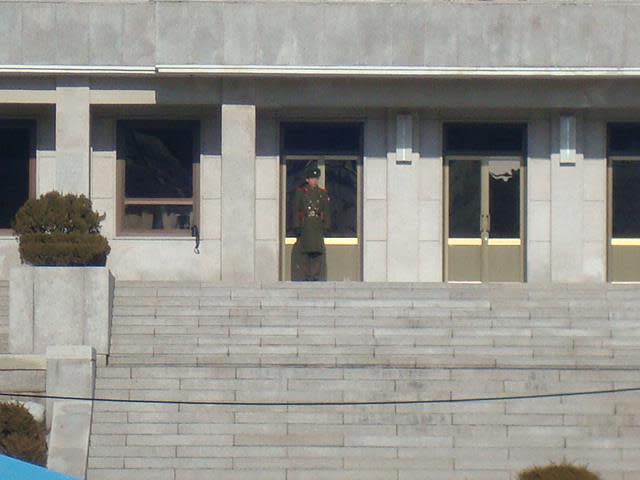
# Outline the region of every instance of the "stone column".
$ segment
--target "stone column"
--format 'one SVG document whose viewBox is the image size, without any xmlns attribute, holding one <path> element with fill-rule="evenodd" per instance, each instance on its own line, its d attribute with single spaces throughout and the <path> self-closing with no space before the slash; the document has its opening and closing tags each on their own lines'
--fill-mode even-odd
<svg viewBox="0 0 640 480">
<path fill-rule="evenodd" d="M 577 136 L 576 161 L 572 164 L 560 164 L 559 143 L 560 134 L 558 117 L 552 122 L 551 189 L 551 281 L 556 282 L 601 282 L 606 280 L 606 126 L 604 122 L 587 120 L 579 116 L 577 120 Z"/>
<path fill-rule="evenodd" d="M 72 79 L 60 78 L 57 83 L 56 118 L 56 179 L 55 188 L 60 192 L 90 195 L 90 91 L 88 79 Z"/>
<path fill-rule="evenodd" d="M 418 198 L 419 228 L 419 282 L 443 282 L 443 169 L 442 146 L 442 123 L 438 120 L 425 118 L 420 120 L 420 157 L 418 165 Z"/>
<path fill-rule="evenodd" d="M 364 129 L 363 204 L 363 281 L 387 282 L 387 165 L 386 126 L 384 118 L 367 118 Z"/>
<path fill-rule="evenodd" d="M 538 119 L 530 122 L 528 126 L 528 147 L 527 172 L 526 235 L 526 247 L 527 282 L 547 283 L 551 281 L 551 156 L 550 122 L 546 119 Z"/>
<path fill-rule="evenodd" d="M 388 281 L 395 282 L 409 282 L 418 281 L 419 236 L 418 179 L 417 167 L 419 160 L 416 150 L 417 141 L 413 141 L 413 150 L 406 162 L 398 161 L 396 153 L 396 113 L 391 112 L 387 124 L 388 144 L 394 146 L 392 151 L 388 153 L 388 184 L 387 189 L 388 197 L 387 201 L 388 229 L 387 243 Z M 418 123 L 414 115 L 412 132 L 416 138 L 418 134 Z"/>
<path fill-rule="evenodd" d="M 221 185 L 221 237 L 222 241 L 221 264 L 222 281 L 230 283 L 253 282 L 255 278 L 255 234 L 256 216 L 255 212 L 256 186 L 255 172 L 256 152 L 256 110 L 250 86 L 230 81 L 223 84 L 223 99 L 221 125 L 222 180 Z"/>
<path fill-rule="evenodd" d="M 80 478 L 85 478 L 86 474 L 93 402 L 89 400 L 47 400 L 46 414 L 48 427 L 50 428 L 49 449 L 47 467 L 60 472 Z M 87 346 L 56 346 L 47 348 L 46 395 L 81 398 L 92 398 L 95 391 L 95 350 Z"/>
<path fill-rule="evenodd" d="M 280 238 L 279 224 L 280 206 L 280 174 L 278 124 L 277 118 L 273 114 L 265 113 L 258 116 L 257 125 L 256 181 L 256 281 L 267 283 L 275 282 L 279 279 Z"/>
<path fill-rule="evenodd" d="M 583 260 L 582 258 L 583 281 L 594 282 L 606 282 L 607 220 L 607 156 L 606 152 L 607 136 L 606 121 L 586 119 L 584 123 L 584 173 L 583 182 L 584 186 L 583 207 Z"/>
<path fill-rule="evenodd" d="M 582 282 L 582 249 L 583 227 L 582 209 L 583 187 L 583 173 L 584 157 L 583 153 L 582 120 L 578 118 L 576 124 L 576 146 L 575 163 L 561 163 L 560 146 L 560 117 L 555 117 L 552 122 L 551 189 L 551 282 Z"/>
</svg>

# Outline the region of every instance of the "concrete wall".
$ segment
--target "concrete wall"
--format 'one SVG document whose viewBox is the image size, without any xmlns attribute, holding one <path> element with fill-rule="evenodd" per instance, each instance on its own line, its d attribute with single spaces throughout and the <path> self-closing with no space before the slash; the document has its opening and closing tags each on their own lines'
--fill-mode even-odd
<svg viewBox="0 0 640 480">
<path fill-rule="evenodd" d="M 577 117 L 577 152 L 574 164 L 561 164 L 559 150 L 559 118 L 554 118 L 551 125 L 552 142 L 551 171 L 551 280 L 555 282 L 602 281 L 606 280 L 606 123 L 598 120 L 588 120 L 583 117 Z"/>
<path fill-rule="evenodd" d="M 96 350 L 103 358 L 109 354 L 114 279 L 108 269 L 103 267 L 34 267 L 22 266 L 11 270 L 9 294 L 9 352 L 13 354 L 43 354 L 49 345 L 88 345 Z"/>
<path fill-rule="evenodd" d="M 256 211 L 255 226 L 256 241 L 255 246 L 255 280 L 262 282 L 271 282 L 279 280 L 280 260 L 280 211 L 281 203 L 280 185 L 279 122 L 274 112 L 263 112 L 257 116 L 256 125 L 256 175 L 255 210 Z"/>
<path fill-rule="evenodd" d="M 412 115 L 413 132 L 412 153 L 408 162 L 400 162 L 396 157 L 396 122 L 399 111 L 389 110 L 382 118 L 368 117 L 365 123 L 364 155 L 363 236 L 363 277 L 365 281 L 442 282 L 443 189 L 442 176 L 443 169 L 441 121 L 434 116 L 420 115 L 414 111 Z"/>
<path fill-rule="evenodd" d="M 267 2 L 177 2 L 164 1 L 149 3 L 104 2 L 100 3 L 40 2 L 35 6 L 25 2 L 8 2 L 0 5 L 0 29 L 5 40 L 0 48 L 0 64 L 19 65 L 186 65 L 298 65 L 455 66 L 546 66 L 636 66 L 639 52 L 636 22 L 640 6 L 637 1 L 615 2 L 563 3 L 559 1 L 500 3 L 473 2 L 455 3 L 437 0 L 405 3 L 377 2 L 303 2 L 289 1 Z"/>
<path fill-rule="evenodd" d="M 195 240 L 191 237 L 116 236 L 116 120 L 123 117 L 112 114 L 102 113 L 94 116 L 92 126 L 91 173 L 91 195 L 95 209 L 106 215 L 101 232 L 108 238 L 112 250 L 107 264 L 117 279 L 136 279 L 163 280 L 167 279 L 213 281 L 220 280 L 221 236 L 220 220 L 221 198 L 220 130 L 220 116 L 213 111 L 198 116 L 201 122 L 200 189 L 200 213 L 201 243 L 199 256 L 194 252 Z M 133 116 L 159 119 L 176 118 L 166 113 L 154 114 L 148 110 L 143 114 L 126 113 L 125 118 Z"/>
<path fill-rule="evenodd" d="M 515 121 L 528 123 L 526 258 L 528 281 L 604 281 L 606 269 L 606 198 L 605 126 L 607 121 L 640 119 L 640 86 L 632 80 L 521 80 L 317 79 L 118 78 L 24 79 L 8 77 L 0 82 L 0 118 L 36 118 L 38 123 L 36 182 L 37 194 L 54 189 L 90 193 L 96 209 L 107 214 L 102 227 L 113 248 L 108 264 L 117 278 L 126 279 L 274 282 L 279 276 L 279 122 L 286 119 L 350 119 L 364 122 L 363 235 L 363 278 L 368 281 L 441 281 L 443 224 L 442 125 L 444 121 Z M 201 122 L 200 228 L 202 237 L 201 254 L 195 255 L 193 238 L 125 237 L 116 235 L 115 125 L 118 118 L 198 118 Z M 573 165 L 558 164 L 558 120 L 562 112 L 573 112 L 578 118 L 578 161 Z M 413 115 L 412 157 L 408 163 L 396 162 L 395 116 L 404 113 Z M 19 263 L 15 238 L 0 238 L 0 278 L 8 278 L 8 270 Z M 25 88 L 33 89 L 34 95 L 25 96 Z"/>
</svg>

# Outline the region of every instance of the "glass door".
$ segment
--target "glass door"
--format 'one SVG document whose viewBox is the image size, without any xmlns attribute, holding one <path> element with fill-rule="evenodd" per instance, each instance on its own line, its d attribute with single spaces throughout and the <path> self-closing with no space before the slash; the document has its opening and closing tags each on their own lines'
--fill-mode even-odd
<svg viewBox="0 0 640 480">
<path fill-rule="evenodd" d="M 638 215 L 640 208 L 640 156 L 614 156 L 609 158 L 609 248 L 608 275 L 610 281 L 619 282 L 640 282 L 640 215 Z"/>
<path fill-rule="evenodd" d="M 608 228 L 608 280 L 614 282 L 640 282 L 640 214 L 640 146 L 640 122 L 632 123 L 612 123 L 608 125 Z"/>
<path fill-rule="evenodd" d="M 327 271 L 327 281 L 361 281 L 361 247 L 360 242 L 361 220 L 360 204 L 361 178 L 361 164 L 359 156 L 337 155 L 287 155 L 283 157 L 282 176 L 282 185 L 286 185 L 286 191 L 283 200 L 283 242 L 281 279 L 291 280 L 291 253 L 296 240 L 293 227 L 292 204 L 295 190 L 305 183 L 304 173 L 307 166 L 312 163 L 317 165 L 321 171 L 320 186 L 326 189 L 330 199 L 331 229 L 325 236 Z"/>
<path fill-rule="evenodd" d="M 523 281 L 523 229 L 521 220 L 523 216 L 523 191 L 521 177 L 524 162 L 518 157 L 447 157 L 445 162 L 446 220 L 445 275 L 447 281 L 472 282 L 514 282 Z"/>
</svg>

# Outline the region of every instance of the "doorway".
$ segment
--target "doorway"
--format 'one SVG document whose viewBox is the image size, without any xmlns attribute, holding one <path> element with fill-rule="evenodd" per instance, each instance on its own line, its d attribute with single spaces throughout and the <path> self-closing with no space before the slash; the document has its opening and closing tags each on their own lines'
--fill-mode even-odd
<svg viewBox="0 0 640 480">
<path fill-rule="evenodd" d="M 445 279 L 451 282 L 520 282 L 524 280 L 524 173 L 525 169 L 523 147 L 523 126 L 465 124 L 445 127 L 445 140 L 446 150 L 444 158 L 445 226 Z"/>
<path fill-rule="evenodd" d="M 325 241 L 327 269 L 327 281 L 360 281 L 362 277 L 361 240 L 362 223 L 361 200 L 362 182 L 361 125 L 356 123 L 328 123 L 302 122 L 300 123 L 283 123 L 281 127 L 282 136 L 281 175 L 282 192 L 281 245 L 281 280 L 291 280 L 291 253 L 296 240 L 294 233 L 292 210 L 293 197 L 295 190 L 305 183 L 304 172 L 309 165 L 317 165 L 321 172 L 320 187 L 327 190 L 330 200 L 331 229 L 325 235 Z"/>
<path fill-rule="evenodd" d="M 640 191 L 638 187 L 640 180 L 640 123 L 613 123 L 608 126 L 608 257 L 608 280 L 614 282 L 640 282 L 640 218 L 638 214 L 640 207 Z"/>
</svg>

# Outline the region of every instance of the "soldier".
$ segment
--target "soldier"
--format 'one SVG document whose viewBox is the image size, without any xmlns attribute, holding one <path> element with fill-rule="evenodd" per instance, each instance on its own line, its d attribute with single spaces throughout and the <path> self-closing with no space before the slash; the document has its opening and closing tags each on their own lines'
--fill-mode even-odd
<svg viewBox="0 0 640 480">
<path fill-rule="evenodd" d="M 306 183 L 295 190 L 293 201 L 293 225 L 296 233 L 297 239 L 292 251 L 292 281 L 325 281 L 327 276 L 326 271 L 326 251 L 324 241 L 324 233 L 328 231 L 330 227 L 329 199 L 327 191 L 319 187 L 320 169 L 312 165 L 305 170 Z"/>
</svg>

